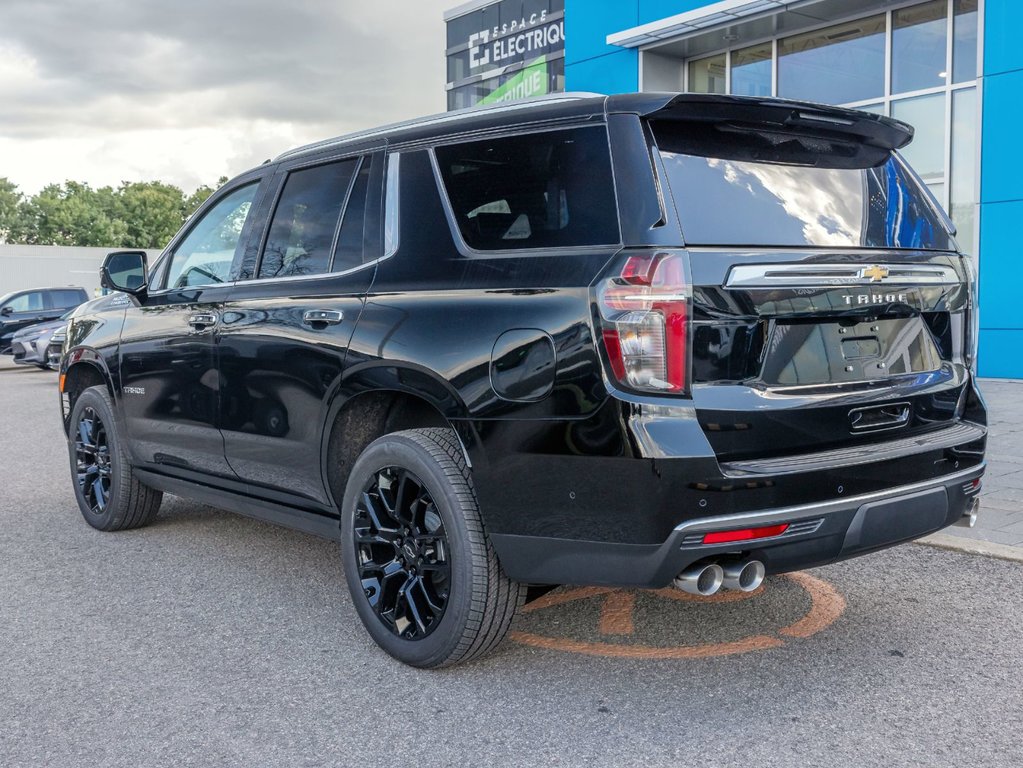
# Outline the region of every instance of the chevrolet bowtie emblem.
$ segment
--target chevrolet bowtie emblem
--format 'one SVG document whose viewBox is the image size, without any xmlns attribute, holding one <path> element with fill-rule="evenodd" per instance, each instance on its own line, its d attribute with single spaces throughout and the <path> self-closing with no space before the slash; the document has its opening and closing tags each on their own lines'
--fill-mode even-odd
<svg viewBox="0 0 1023 768">
<path fill-rule="evenodd" d="M 872 282 L 879 282 L 889 275 L 889 269 L 878 265 L 872 265 L 871 267 L 860 269 L 859 276 L 862 278 L 867 278 Z"/>
</svg>

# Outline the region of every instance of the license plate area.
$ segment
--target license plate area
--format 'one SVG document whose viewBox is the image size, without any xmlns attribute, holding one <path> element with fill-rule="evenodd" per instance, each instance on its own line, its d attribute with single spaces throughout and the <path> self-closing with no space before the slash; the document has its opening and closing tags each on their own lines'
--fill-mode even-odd
<svg viewBox="0 0 1023 768">
<path fill-rule="evenodd" d="M 943 361 L 927 325 L 920 316 L 900 318 L 873 319 L 857 322 L 820 321 L 816 322 L 778 320 L 773 322 L 761 370 L 761 380 L 767 385 L 788 386 L 815 385 L 875 380 L 897 375 L 938 371 Z"/>
</svg>

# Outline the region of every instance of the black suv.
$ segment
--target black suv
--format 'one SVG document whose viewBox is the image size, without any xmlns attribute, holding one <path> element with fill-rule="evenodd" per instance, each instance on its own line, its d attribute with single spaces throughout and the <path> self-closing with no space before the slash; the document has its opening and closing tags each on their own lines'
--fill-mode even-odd
<svg viewBox="0 0 1023 768">
<path fill-rule="evenodd" d="M 150 522 L 165 491 L 338 540 L 353 604 L 376 643 L 406 663 L 429 668 L 477 657 L 498 645 L 530 586 L 573 584 L 678 587 L 697 594 L 758 587 L 763 577 L 878 550 L 972 518 L 983 471 L 987 413 L 975 383 L 976 303 L 970 261 L 957 250 L 950 221 L 896 151 L 913 138 L 910 126 L 873 114 L 798 102 L 705 95 L 635 94 L 609 97 L 570 95 L 433 117 L 292 150 L 226 184 L 196 214 L 150 269 L 140 252 L 114 252 L 103 266 L 102 284 L 121 292 L 82 307 L 69 325 L 61 368 L 62 402 L 77 500 L 89 525 L 117 531 Z"/>
<path fill-rule="evenodd" d="M 58 319 L 70 309 L 77 307 L 89 299 L 85 288 L 73 286 L 64 287 L 38 288 L 12 292 L 0 297 L 0 354 L 12 354 L 12 339 L 16 332 L 28 326 L 45 321 Z"/>
</svg>

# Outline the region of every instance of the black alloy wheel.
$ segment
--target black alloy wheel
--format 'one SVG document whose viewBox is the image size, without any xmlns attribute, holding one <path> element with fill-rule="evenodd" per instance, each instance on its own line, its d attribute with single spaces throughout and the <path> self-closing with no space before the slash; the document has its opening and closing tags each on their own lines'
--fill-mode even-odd
<svg viewBox="0 0 1023 768">
<path fill-rule="evenodd" d="M 90 526 L 105 531 L 115 531 L 141 527 L 154 520 L 161 503 L 162 493 L 143 484 L 136 476 L 120 435 L 111 394 L 106 385 L 97 385 L 80 392 L 73 402 L 67 438 L 71 474 L 76 499 L 83 517 Z"/>
<path fill-rule="evenodd" d="M 86 407 L 80 414 L 76 427 L 76 434 L 74 445 L 77 473 L 77 481 L 82 498 L 94 514 L 100 515 L 105 512 L 110 497 L 111 485 L 111 471 L 110 448 L 108 441 L 106 426 L 94 408 Z"/>
<path fill-rule="evenodd" d="M 353 531 L 358 560 L 359 575 L 364 593 L 375 615 L 390 632 L 406 640 L 419 640 L 431 634 L 441 621 L 448 601 L 451 580 L 448 543 L 442 520 L 432 497 L 422 480 L 408 470 L 398 467 L 386 467 L 376 473 L 362 493 L 356 507 Z"/>
<path fill-rule="evenodd" d="M 386 434 L 369 443 L 352 466 L 341 505 L 341 553 L 345 577 L 355 610 L 372 639 L 395 659 L 419 668 L 438 668 L 479 658 L 496 648 L 509 630 L 515 611 L 524 599 L 526 587 L 506 578 L 484 526 L 465 452 L 454 430 L 431 426 Z"/>
</svg>

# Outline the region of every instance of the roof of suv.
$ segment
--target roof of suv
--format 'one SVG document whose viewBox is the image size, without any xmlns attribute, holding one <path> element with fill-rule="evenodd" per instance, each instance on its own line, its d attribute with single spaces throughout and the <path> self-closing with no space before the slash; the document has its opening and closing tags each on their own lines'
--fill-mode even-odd
<svg viewBox="0 0 1023 768">
<path fill-rule="evenodd" d="M 743 125 L 756 124 L 771 124 L 782 129 L 826 131 L 843 134 L 876 147 L 889 150 L 900 148 L 912 140 L 913 127 L 894 119 L 856 110 L 793 100 L 708 94 L 647 92 L 610 95 L 581 92 L 569 92 L 514 102 L 475 107 L 427 116 L 317 142 L 287 151 L 275 158 L 274 162 L 312 155 L 354 145 L 378 142 L 408 143 L 458 133 L 533 123 L 616 114 L 657 115 L 665 119 L 720 121 Z"/>
</svg>

